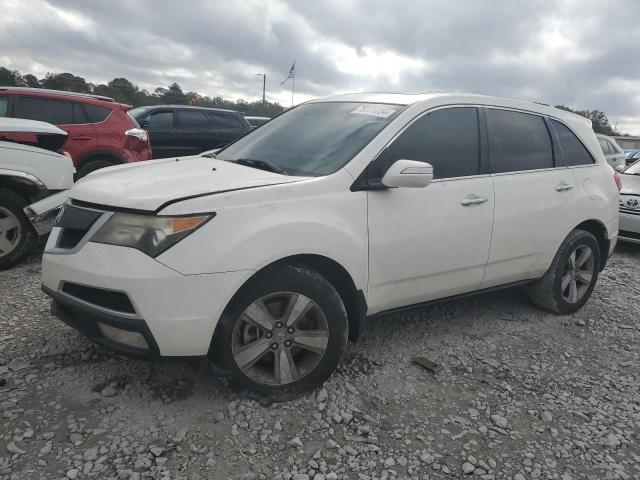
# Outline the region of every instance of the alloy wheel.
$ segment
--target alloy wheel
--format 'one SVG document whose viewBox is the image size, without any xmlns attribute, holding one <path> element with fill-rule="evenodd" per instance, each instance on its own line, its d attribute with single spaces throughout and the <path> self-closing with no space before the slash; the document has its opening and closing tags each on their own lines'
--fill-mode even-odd
<svg viewBox="0 0 640 480">
<path fill-rule="evenodd" d="M 3 207 L 0 207 L 0 257 L 4 257 L 14 251 L 20 241 L 21 235 L 21 229 L 20 222 L 13 212 Z"/>
<path fill-rule="evenodd" d="M 564 273 L 561 278 L 561 291 L 563 299 L 568 303 L 574 304 L 580 301 L 589 290 L 595 273 L 595 260 L 594 253 L 591 247 L 584 245 L 578 245 L 571 253 L 567 259 Z"/>
<path fill-rule="evenodd" d="M 234 327 L 232 338 L 232 352 L 234 361 L 244 374 L 254 381 L 262 384 L 276 386 L 292 383 L 304 377 L 317 367 L 326 351 L 329 338 L 329 329 L 326 317 L 320 307 L 312 300 L 304 295 L 293 292 L 277 292 L 265 296 L 255 301 L 246 308 L 240 316 Z"/>
</svg>

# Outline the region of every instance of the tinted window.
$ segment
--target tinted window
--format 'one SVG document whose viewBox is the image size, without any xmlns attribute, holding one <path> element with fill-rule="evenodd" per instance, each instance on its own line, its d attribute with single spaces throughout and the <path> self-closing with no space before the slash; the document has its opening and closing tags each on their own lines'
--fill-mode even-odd
<svg viewBox="0 0 640 480">
<path fill-rule="evenodd" d="M 241 123 L 239 119 L 234 116 L 230 115 L 219 114 L 215 114 L 211 116 L 214 120 L 215 124 L 218 128 L 224 129 L 239 130 L 243 128 L 243 124 Z"/>
<path fill-rule="evenodd" d="M 17 97 L 17 101 L 15 117 L 48 122 L 56 125 L 67 124 L 71 124 L 75 123 L 73 113 L 73 103 L 71 102 L 50 99 L 30 97 Z"/>
<path fill-rule="evenodd" d="M 73 103 L 73 109 L 74 121 L 73 123 L 77 124 L 84 123 L 88 123 L 89 121 L 83 109 L 82 105 L 81 105 L 77 103 Z"/>
<path fill-rule="evenodd" d="M 510 172 L 552 168 L 554 164 L 552 141 L 543 118 L 536 115 L 506 110 L 486 109 L 486 115 L 489 132 L 490 149 L 492 154 L 491 159 L 491 169 L 492 173 Z"/>
<path fill-rule="evenodd" d="M 612 154 L 616 154 L 620 153 L 616 147 L 612 142 L 608 141 L 609 147 Z"/>
<path fill-rule="evenodd" d="M 207 117 L 204 113 L 200 111 L 186 110 L 178 110 L 178 122 L 181 127 L 192 128 L 210 128 L 209 121 Z"/>
<path fill-rule="evenodd" d="M 148 123 L 149 128 L 160 128 L 173 127 L 173 112 L 169 111 L 165 111 L 163 112 L 159 112 L 153 113 L 143 119 Z"/>
<path fill-rule="evenodd" d="M 576 136 L 562 123 L 555 120 L 550 120 L 556 133 L 566 162 L 567 166 L 586 165 L 593 164 L 594 162 L 592 156 Z"/>
<path fill-rule="evenodd" d="M 90 123 L 99 123 L 103 121 L 108 117 L 111 112 L 109 108 L 96 105 L 88 104 L 83 104 L 89 118 Z"/>
<path fill-rule="evenodd" d="M 0 117 L 6 117 L 8 114 L 8 105 L 9 97 L 0 97 Z"/>
<path fill-rule="evenodd" d="M 478 113 L 476 108 L 449 108 L 435 111 L 420 118 L 413 123 L 396 139 L 370 167 L 369 179 L 373 181 L 379 181 L 391 164 L 400 159 L 415 160 L 431 164 L 434 169 L 434 178 L 449 178 L 476 175 L 481 173 L 480 162 L 480 147 Z"/>
<path fill-rule="evenodd" d="M 607 155 L 613 153 L 610 148 L 610 144 L 606 140 L 602 138 L 598 138 L 599 143 L 604 154 Z"/>
</svg>

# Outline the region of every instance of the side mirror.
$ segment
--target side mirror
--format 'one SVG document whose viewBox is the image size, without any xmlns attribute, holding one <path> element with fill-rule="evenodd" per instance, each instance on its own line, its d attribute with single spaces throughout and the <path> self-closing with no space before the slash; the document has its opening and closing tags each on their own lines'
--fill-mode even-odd
<svg viewBox="0 0 640 480">
<path fill-rule="evenodd" d="M 619 165 L 615 167 L 615 170 L 618 172 L 620 172 L 626 168 L 626 165 Z"/>
<path fill-rule="evenodd" d="M 396 161 L 391 165 L 382 178 L 381 183 L 387 187 L 392 188 L 404 187 L 411 188 L 423 188 L 430 184 L 433 179 L 433 168 L 431 164 L 412 160 L 401 159 Z"/>
</svg>

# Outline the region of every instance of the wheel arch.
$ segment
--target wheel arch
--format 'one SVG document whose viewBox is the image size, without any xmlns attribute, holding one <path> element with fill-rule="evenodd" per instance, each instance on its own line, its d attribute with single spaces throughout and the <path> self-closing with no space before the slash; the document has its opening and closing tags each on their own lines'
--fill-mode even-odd
<svg viewBox="0 0 640 480">
<path fill-rule="evenodd" d="M 606 226 L 598 220 L 594 219 L 590 219 L 582 222 L 574 228 L 586 231 L 592 234 L 596 239 L 599 246 L 601 262 L 600 271 L 602 271 L 606 265 L 609 255 L 610 243 Z"/>
<path fill-rule="evenodd" d="M 105 150 L 100 150 L 98 151 L 93 151 L 89 154 L 79 160 L 77 167 L 78 171 L 83 167 L 89 163 L 93 161 L 102 160 L 107 160 L 112 161 L 116 164 L 122 164 L 126 163 L 125 159 L 117 153 L 111 151 Z"/>
<path fill-rule="evenodd" d="M 269 270 L 286 265 L 302 265 L 314 270 L 324 276 L 335 288 L 343 301 L 347 314 L 349 325 L 349 340 L 356 342 L 363 332 L 367 308 L 365 296 L 362 290 L 358 289 L 351 275 L 340 263 L 326 256 L 315 254 L 297 254 L 278 259 L 259 269 L 245 281 L 231 298 L 225 307 L 225 312 L 229 305 L 234 301 L 238 294 L 252 278 Z M 213 337 L 215 338 L 221 322 L 217 323 Z M 210 355 L 212 352 L 210 347 Z M 213 346 L 213 339 L 211 345 Z"/>
<path fill-rule="evenodd" d="M 22 197 L 26 201 L 30 203 L 42 197 L 46 190 L 41 182 L 39 183 L 36 181 L 26 177 L 13 175 L 5 175 L 0 173 L 0 189 L 4 189 L 9 190 Z"/>
</svg>

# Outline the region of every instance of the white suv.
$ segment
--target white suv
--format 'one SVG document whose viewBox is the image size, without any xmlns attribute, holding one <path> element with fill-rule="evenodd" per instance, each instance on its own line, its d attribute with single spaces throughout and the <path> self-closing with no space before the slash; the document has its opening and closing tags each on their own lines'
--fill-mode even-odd
<svg viewBox="0 0 640 480">
<path fill-rule="evenodd" d="M 224 149 L 199 156 L 114 167 L 99 171 L 77 183 L 45 249 L 42 289 L 53 298 L 53 313 L 98 343 L 140 357 L 212 355 L 221 360 L 237 383 L 264 394 L 315 387 L 329 377 L 344 352 L 348 338 L 357 339 L 367 317 L 453 296 L 520 284 L 527 285 L 534 304 L 561 315 L 574 312 L 587 301 L 618 237 L 618 191 L 613 170 L 608 166 L 588 120 L 547 106 L 484 96 L 440 94 L 353 94 L 312 101 L 293 108 Z"/>
</svg>

